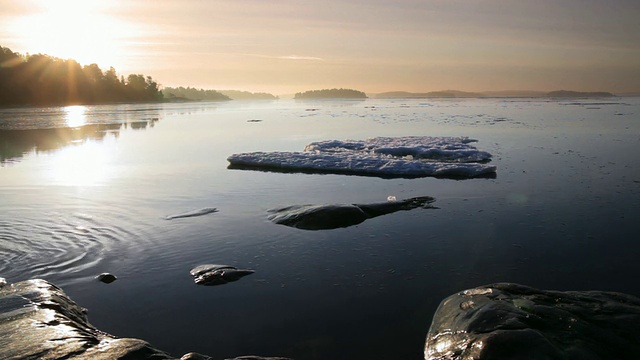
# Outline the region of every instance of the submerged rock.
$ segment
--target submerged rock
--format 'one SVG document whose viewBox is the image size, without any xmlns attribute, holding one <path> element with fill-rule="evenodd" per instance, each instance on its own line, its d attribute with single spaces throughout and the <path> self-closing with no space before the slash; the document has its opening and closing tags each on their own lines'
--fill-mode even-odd
<svg viewBox="0 0 640 360">
<path fill-rule="evenodd" d="M 229 282 L 237 281 L 240 278 L 254 273 L 254 270 L 246 269 L 239 269 L 233 266 L 214 264 L 206 264 L 195 267 L 189 272 L 194 278 L 194 283 L 201 285 L 209 286 L 225 284 Z"/>
<path fill-rule="evenodd" d="M 515 284 L 499 283 L 464 291 L 446 298 L 438 307 L 426 340 L 424 359 L 612 359 L 637 358 L 640 351 L 640 298 L 620 293 L 596 291 L 546 291 Z"/>
<path fill-rule="evenodd" d="M 102 273 L 95 277 L 95 279 L 104 283 L 108 284 L 113 282 L 118 279 L 117 278 L 115 275 L 108 273 Z"/>
<path fill-rule="evenodd" d="M 410 210 L 418 208 L 436 208 L 430 205 L 435 199 L 428 196 L 407 199 L 398 201 L 394 200 L 384 202 L 367 204 L 345 204 L 323 205 L 296 205 L 268 210 L 273 214 L 268 217 L 274 223 L 306 230 L 323 230 L 341 228 L 347 227 L 359 224 L 371 218 L 403 210 Z"/>
</svg>

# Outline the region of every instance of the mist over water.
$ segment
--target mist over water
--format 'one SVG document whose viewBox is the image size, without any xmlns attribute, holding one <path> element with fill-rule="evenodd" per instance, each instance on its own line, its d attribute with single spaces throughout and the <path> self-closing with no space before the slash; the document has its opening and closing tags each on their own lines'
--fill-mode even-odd
<svg viewBox="0 0 640 360">
<path fill-rule="evenodd" d="M 639 296 L 636 225 L 640 219 L 640 160 L 636 157 L 640 141 L 640 98 L 555 101 L 516 99 L 312 101 L 280 101 L 99 106 L 74 108 L 25 108 L 0 110 L 0 275 L 11 282 L 40 277 L 59 285 L 80 305 L 89 309 L 89 321 L 100 329 L 120 337 L 139 337 L 177 357 L 192 350 L 218 358 L 255 354 L 308 359 L 419 359 L 432 316 L 442 298 L 461 290 L 493 282 L 516 282 L 545 289 L 621 291 Z M 498 176 L 492 179 L 388 179 L 358 176 L 278 173 L 227 169 L 229 154 L 254 151 L 299 151 L 313 141 L 406 136 L 470 136 L 478 149 L 492 153 Z M 432 196 L 438 209 L 401 211 L 369 219 L 354 226 L 329 230 L 307 231 L 270 223 L 268 210 L 301 204 L 362 204 L 382 202 L 391 196 L 399 199 Z M 188 270 L 205 263 L 224 264 L 256 270 L 254 274 L 225 285 L 210 287 L 195 286 Z M 119 279 L 108 285 L 93 280 L 101 272 L 114 273 Z M 179 214 L 200 215 L 167 219 Z"/>
</svg>

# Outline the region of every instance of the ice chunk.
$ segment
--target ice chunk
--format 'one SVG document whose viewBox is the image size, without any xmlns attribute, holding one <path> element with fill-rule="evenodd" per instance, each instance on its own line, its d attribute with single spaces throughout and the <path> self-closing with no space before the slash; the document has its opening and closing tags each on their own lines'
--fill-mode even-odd
<svg viewBox="0 0 640 360">
<path fill-rule="evenodd" d="M 456 162 L 476 162 L 487 161 L 491 159 L 491 154 L 478 150 L 468 143 L 477 142 L 477 140 L 466 137 L 437 137 L 410 136 L 406 137 L 379 137 L 361 141 L 350 140 L 344 141 L 333 140 L 311 143 L 305 147 L 305 151 L 328 152 L 360 151 L 370 153 L 374 153 L 399 157 L 405 157 L 410 156 L 414 158 Z"/>
<path fill-rule="evenodd" d="M 380 137 L 362 141 L 354 140 L 341 141 L 335 140 L 316 142 L 307 145 L 304 152 L 258 152 L 234 154 L 227 159 L 232 167 L 253 168 L 281 171 L 302 171 L 400 177 L 440 176 L 445 177 L 474 177 L 494 174 L 497 167 L 484 164 L 492 158 L 490 153 L 478 150 L 468 143 L 477 141 L 466 137 L 426 137 L 411 136 L 407 137 Z"/>
</svg>

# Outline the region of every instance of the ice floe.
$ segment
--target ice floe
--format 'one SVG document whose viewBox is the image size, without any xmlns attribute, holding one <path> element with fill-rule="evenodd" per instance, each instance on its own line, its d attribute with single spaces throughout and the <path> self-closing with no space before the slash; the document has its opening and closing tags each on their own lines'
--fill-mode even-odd
<svg viewBox="0 0 640 360">
<path fill-rule="evenodd" d="M 231 163 L 230 168 L 251 168 L 277 171 L 335 173 L 389 177 L 424 177 L 428 176 L 445 177 L 467 177 L 490 176 L 496 173 L 496 166 L 486 164 L 491 158 L 491 154 L 477 149 L 469 144 L 478 141 L 467 137 L 442 137 L 409 136 L 405 137 L 380 137 L 364 140 L 333 140 L 310 143 L 302 152 L 257 152 L 234 154 L 226 159 Z"/>
</svg>

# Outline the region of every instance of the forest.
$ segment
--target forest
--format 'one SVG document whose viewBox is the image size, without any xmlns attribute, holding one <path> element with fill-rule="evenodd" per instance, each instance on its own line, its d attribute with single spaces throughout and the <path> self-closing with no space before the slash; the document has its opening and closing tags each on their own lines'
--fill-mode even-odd
<svg viewBox="0 0 640 360">
<path fill-rule="evenodd" d="M 169 101 L 212 101 L 235 100 L 275 100 L 279 98 L 269 93 L 261 92 L 253 92 L 234 90 L 216 90 L 200 89 L 189 87 L 181 87 L 165 87 L 162 91 L 165 98 Z"/>
<path fill-rule="evenodd" d="M 197 88 L 188 87 L 186 88 L 181 86 L 176 88 L 172 87 L 167 87 L 162 90 L 165 98 L 170 101 L 180 100 L 189 101 L 197 100 L 198 101 L 204 100 L 213 101 L 220 101 L 231 100 L 231 98 L 215 90 L 195 89 Z"/>
<path fill-rule="evenodd" d="M 0 46 L 0 105 L 8 106 L 15 105 L 28 105 L 39 106 L 138 102 L 162 101 L 163 97 L 158 84 L 151 77 L 140 74 L 131 74 L 126 77 L 117 75 L 116 70 L 112 67 L 104 71 L 96 64 L 82 66 L 74 60 L 70 59 L 65 60 L 42 54 L 30 55 L 23 55 L 14 52 L 7 48 Z"/>
</svg>

